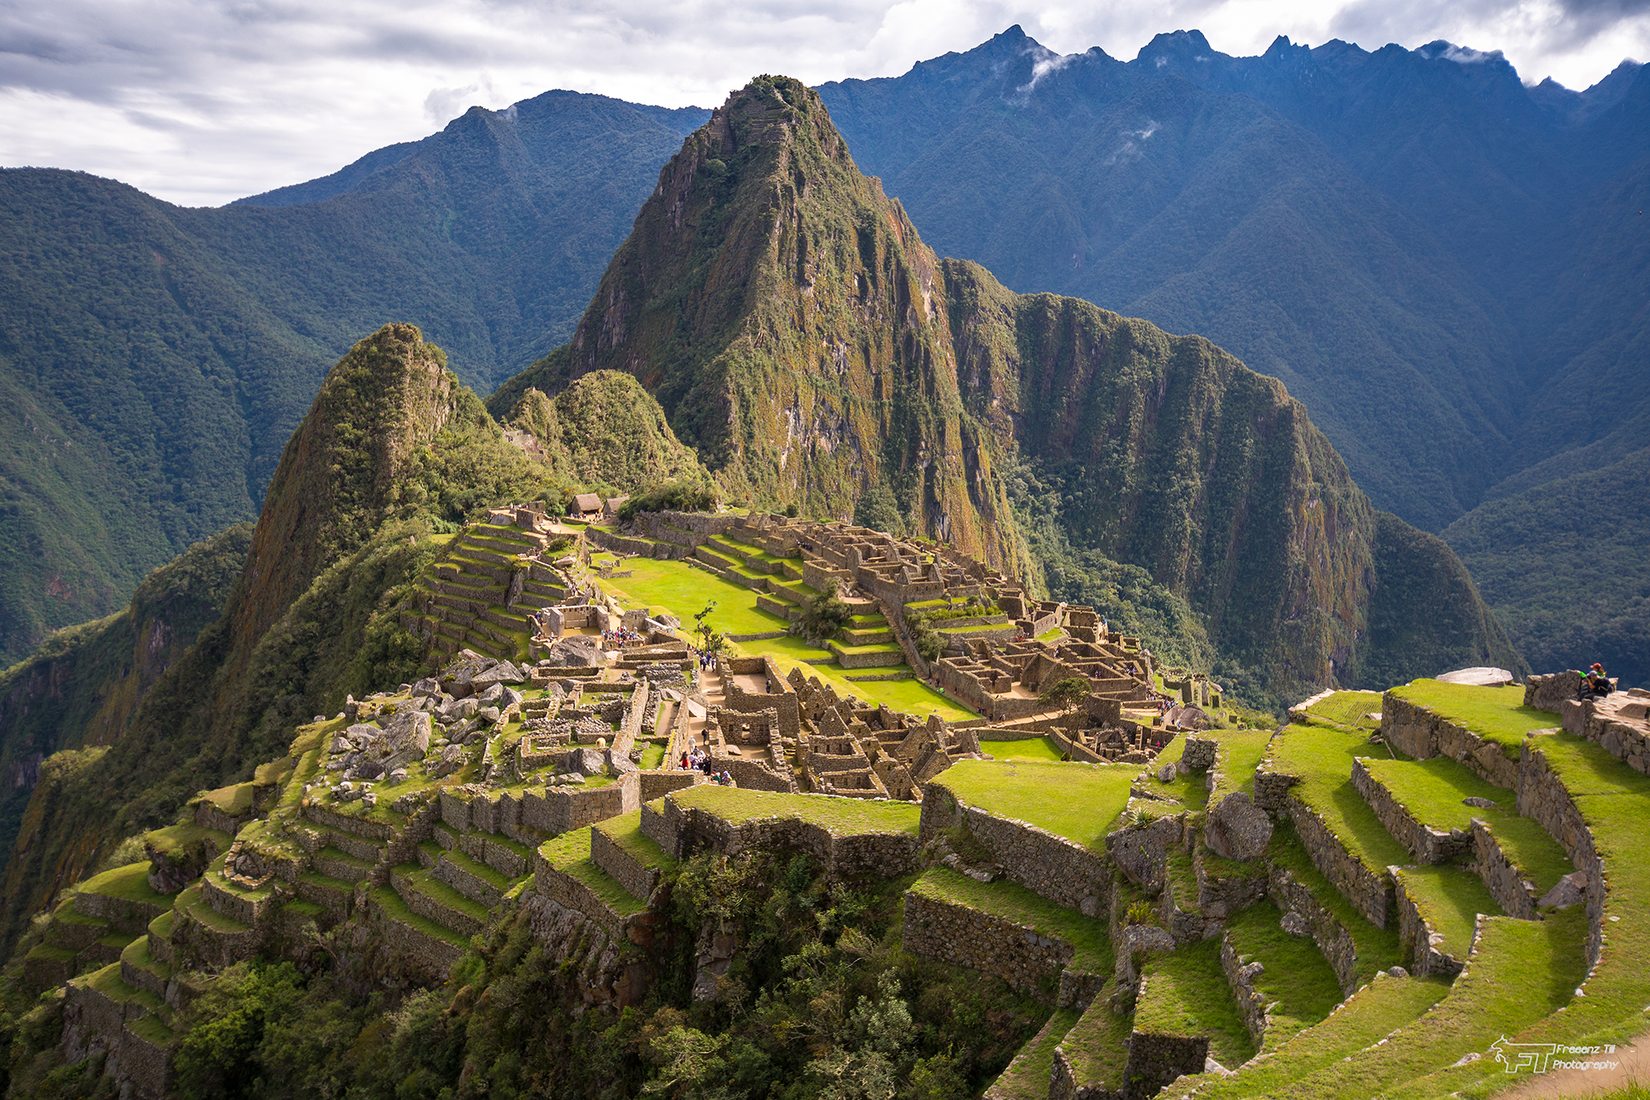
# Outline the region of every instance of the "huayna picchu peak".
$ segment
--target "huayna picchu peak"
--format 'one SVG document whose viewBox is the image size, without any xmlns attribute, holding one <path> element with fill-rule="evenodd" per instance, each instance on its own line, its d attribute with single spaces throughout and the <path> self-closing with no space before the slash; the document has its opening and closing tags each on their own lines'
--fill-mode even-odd
<svg viewBox="0 0 1650 1100">
<path fill-rule="evenodd" d="M 0 174 L 0 275 L 27 321 L 0 329 L 0 367 L 35 345 L 55 389 L 16 388 L 23 442 L 0 453 L 1 510 L 23 521 L 0 551 L 40 548 L 0 597 L 39 618 L 29 593 L 68 539 L 147 574 L 114 613 L 58 632 L 0 675 L 0 1093 L 11 1098 L 566 1097 L 576 1100 L 1179 1100 L 1589 1095 L 1641 1061 L 1650 993 L 1650 693 L 1598 658 L 1526 661 L 1473 573 L 1505 589 L 1528 548 L 1498 554 L 1497 533 L 1570 503 L 1498 464 L 1530 442 L 1495 366 L 1521 331 L 1483 304 L 1467 242 L 1517 262 L 1496 221 L 1516 206 L 1531 234 L 1580 233 L 1610 271 L 1634 267 L 1632 237 L 1593 221 L 1543 222 L 1540 174 L 1509 150 L 1532 133 L 1529 161 L 1570 158 L 1565 195 L 1638 193 L 1608 166 L 1641 108 L 1642 72 L 1628 67 L 1587 93 L 1523 86 L 1499 51 L 1276 41 L 1260 58 L 1225 55 L 1196 29 L 1156 35 L 1134 60 L 1049 50 L 1016 25 L 975 49 L 917 64 L 906 76 L 823 85 L 758 75 L 710 111 L 653 109 L 565 91 L 464 113 L 438 134 L 217 210 L 149 209 L 135 191 L 28 170 Z M 1621 432 L 1555 406 L 1544 432 L 1583 437 L 1612 471 L 1643 465 Z M 1614 363 L 1594 321 L 1632 305 L 1620 286 L 1592 295 L 1562 335 L 1583 362 Z M 1338 382 L 1296 329 L 1314 309 L 1349 330 Z M 1450 120 L 1391 144 L 1378 120 L 1393 104 Z M 1625 517 L 1602 549 L 1630 547 L 1629 480 L 1582 494 Z M 167 488 L 180 472 L 216 487 L 211 508 Z M 42 282 L 33 254 L 61 242 L 76 256 Z M 87 445 L 48 462 L 60 426 L 80 420 Z M 1221 318 L 1229 341 L 1154 319 Z M 1619 591 L 1610 578 L 1568 602 L 1597 609 Z M 1418 146 L 1440 167 L 1430 189 L 1414 178 Z M 1618 411 L 1633 425 L 1640 391 L 1627 379 Z M 0 621 L 0 650 L 28 632 Z"/>
</svg>

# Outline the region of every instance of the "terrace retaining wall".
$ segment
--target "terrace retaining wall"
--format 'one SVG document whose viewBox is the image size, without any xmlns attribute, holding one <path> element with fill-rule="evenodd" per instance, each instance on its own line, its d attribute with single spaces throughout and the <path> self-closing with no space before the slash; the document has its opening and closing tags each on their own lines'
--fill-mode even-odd
<svg viewBox="0 0 1650 1100">
<path fill-rule="evenodd" d="M 1105 916 L 1110 892 L 1111 868 L 1107 858 L 1073 841 L 1029 824 L 998 817 L 960 802 L 948 788 L 934 784 L 925 789 L 921 815 L 921 836 L 925 842 L 937 838 L 948 829 L 960 827 L 987 849 L 1008 878 L 1055 903 L 1076 909 L 1089 917 Z"/>
</svg>

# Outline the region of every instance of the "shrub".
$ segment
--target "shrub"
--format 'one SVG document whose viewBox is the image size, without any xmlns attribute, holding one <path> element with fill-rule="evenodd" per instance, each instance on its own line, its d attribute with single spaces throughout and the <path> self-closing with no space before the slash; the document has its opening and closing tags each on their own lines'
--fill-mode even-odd
<svg viewBox="0 0 1650 1100">
<path fill-rule="evenodd" d="M 626 522 L 638 514 L 662 511 L 712 511 L 718 503 L 712 487 L 702 482 L 674 480 L 666 482 L 633 496 L 620 507 L 619 519 Z"/>
</svg>

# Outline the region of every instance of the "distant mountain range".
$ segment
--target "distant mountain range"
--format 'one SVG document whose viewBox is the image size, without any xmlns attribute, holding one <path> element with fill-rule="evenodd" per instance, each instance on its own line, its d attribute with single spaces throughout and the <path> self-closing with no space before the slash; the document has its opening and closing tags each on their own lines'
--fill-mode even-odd
<svg viewBox="0 0 1650 1100">
<path fill-rule="evenodd" d="M 1377 503 L 1455 543 L 1534 664 L 1574 663 L 1596 652 L 1632 679 L 1650 677 L 1650 564 L 1633 474 L 1650 461 L 1650 241 L 1641 214 L 1650 184 L 1650 76 L 1628 64 L 1585 93 L 1522 84 L 1502 60 L 1437 43 L 1415 50 L 1278 44 L 1256 59 L 1218 55 L 1196 31 L 1161 36 L 1127 64 L 1093 51 L 1059 58 L 1014 28 L 974 50 L 921 63 L 901 78 L 828 84 L 819 91 L 860 166 L 879 176 L 937 250 L 982 262 L 1015 291 L 1056 290 L 1211 339 L 1290 384 Z M 500 112 L 473 110 L 430 139 L 377 151 L 335 175 L 215 210 L 181 211 L 118 185 L 67 172 L 0 172 L 0 377 L 8 421 L 0 435 L 6 525 L 0 537 L 0 654 L 15 658 L 50 628 L 113 609 L 142 573 L 196 538 L 251 514 L 283 441 L 330 362 L 361 332 L 394 317 L 420 322 L 466 381 L 486 389 L 566 338 L 661 164 L 706 115 L 553 92 Z"/>
</svg>

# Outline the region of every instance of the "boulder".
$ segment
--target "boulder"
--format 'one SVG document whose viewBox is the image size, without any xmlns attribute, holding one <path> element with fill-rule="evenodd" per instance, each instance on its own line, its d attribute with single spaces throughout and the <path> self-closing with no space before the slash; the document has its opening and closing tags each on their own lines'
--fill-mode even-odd
<svg viewBox="0 0 1650 1100">
<path fill-rule="evenodd" d="M 1208 815 L 1205 824 L 1205 840 L 1211 850 L 1225 858 L 1245 861 L 1258 858 L 1265 850 L 1272 834 L 1273 823 L 1266 813 L 1255 804 L 1247 793 L 1239 791 L 1227 795 Z"/>
<path fill-rule="evenodd" d="M 604 770 L 604 754 L 599 750 L 587 747 L 579 747 L 569 751 L 564 759 L 564 767 L 566 771 L 586 776 L 602 774 Z"/>
<path fill-rule="evenodd" d="M 1312 932 L 1311 925 L 1303 915 L 1295 910 L 1291 909 L 1283 914 L 1280 923 L 1281 928 L 1286 934 L 1296 937 L 1303 937 L 1310 936 Z"/>
<path fill-rule="evenodd" d="M 1538 905 L 1543 908 L 1566 908 L 1584 901 L 1588 882 L 1587 873 L 1577 870 L 1563 877 L 1539 900 Z"/>
<path fill-rule="evenodd" d="M 1496 801 L 1479 796 L 1468 796 L 1462 800 L 1464 804 L 1475 808 L 1488 809 L 1495 809 L 1499 805 Z"/>
<path fill-rule="evenodd" d="M 1435 678 L 1442 682 L 1478 686 L 1505 686 L 1516 682 L 1513 674 L 1505 669 L 1486 666 L 1477 666 L 1447 672 Z"/>
<path fill-rule="evenodd" d="M 439 683 L 434 677 L 425 677 L 412 685 L 411 692 L 414 697 L 434 697 L 441 694 Z"/>
</svg>

